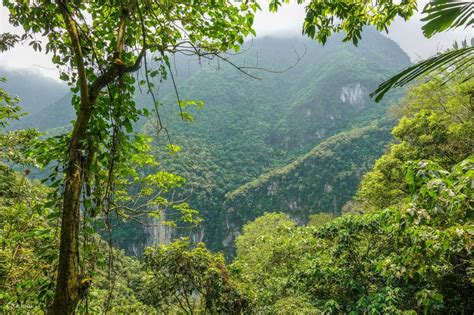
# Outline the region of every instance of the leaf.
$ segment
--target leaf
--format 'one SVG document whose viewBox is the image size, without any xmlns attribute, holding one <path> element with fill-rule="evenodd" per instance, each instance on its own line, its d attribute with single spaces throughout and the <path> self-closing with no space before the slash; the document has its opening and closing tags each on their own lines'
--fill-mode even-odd
<svg viewBox="0 0 474 315">
<path fill-rule="evenodd" d="M 192 123 L 194 120 L 193 116 L 188 112 L 180 112 L 179 114 L 182 120 L 186 122 Z"/>
<path fill-rule="evenodd" d="M 456 67 L 456 69 L 464 69 L 474 64 L 474 47 L 465 47 L 458 49 L 452 50 L 428 59 L 406 69 L 379 85 L 377 89 L 370 94 L 371 97 L 375 97 L 375 101 L 379 102 L 389 90 L 397 87 L 401 87 L 419 78 L 442 68 Z M 473 77 L 471 73 L 464 79 L 466 81 Z"/>
<path fill-rule="evenodd" d="M 125 119 L 123 123 L 124 126 L 127 132 L 130 133 L 133 131 L 133 128 L 131 123 L 129 119 Z"/>
<path fill-rule="evenodd" d="M 60 79 L 63 81 L 69 81 L 70 78 L 69 77 L 65 72 L 62 72 L 60 75 Z"/>
<path fill-rule="evenodd" d="M 48 220 L 54 220 L 60 217 L 60 213 L 57 211 L 55 211 L 51 213 L 46 217 Z"/>
<path fill-rule="evenodd" d="M 464 25 L 467 29 L 474 21 L 472 17 L 474 13 L 474 2 L 470 1 L 446 0 L 435 0 L 428 3 L 422 12 L 428 15 L 420 20 L 427 23 L 422 27 L 424 35 L 429 38 L 438 33 L 448 30 L 460 27 Z"/>
</svg>

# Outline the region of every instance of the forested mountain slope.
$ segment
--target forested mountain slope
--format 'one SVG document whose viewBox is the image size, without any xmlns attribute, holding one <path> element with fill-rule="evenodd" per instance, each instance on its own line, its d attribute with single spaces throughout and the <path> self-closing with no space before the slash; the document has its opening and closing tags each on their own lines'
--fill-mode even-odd
<svg viewBox="0 0 474 315">
<path fill-rule="evenodd" d="M 251 79 L 225 63 L 204 67 L 178 86 L 181 99 L 199 99 L 205 104 L 201 111 L 193 110 L 194 122 L 186 125 L 179 120 L 174 94 L 163 99 L 164 118 L 168 125 L 172 142 L 181 146 L 183 150 L 170 159 L 165 153 L 160 154 L 163 167 L 174 171 L 188 179 L 183 195 L 203 216 L 205 220 L 200 230 L 194 233 L 195 239 L 205 241 L 212 249 L 223 249 L 222 241 L 227 232 L 225 216 L 226 211 L 225 195 L 274 168 L 282 167 L 308 152 L 321 142 L 340 132 L 363 126 L 386 115 L 387 106 L 397 102 L 399 95 L 393 94 L 386 98 L 383 103 L 375 104 L 367 95 L 380 81 L 410 63 L 408 57 L 395 43 L 370 29 L 358 48 L 340 42 L 340 38 L 336 38 L 323 48 L 313 42 L 268 38 L 254 41 L 248 51 L 235 57 L 234 63 L 277 70 L 292 67 L 283 73 L 267 73 L 263 71 L 251 71 L 256 75 L 261 76 L 262 80 Z M 312 210 L 338 212 L 337 208 L 350 198 L 349 194 L 355 192 L 359 175 L 348 175 L 351 181 L 349 193 L 335 191 L 333 196 L 335 205 L 328 209 L 318 208 Z M 360 157 L 367 160 L 366 168 L 371 167 L 370 162 L 380 155 L 383 147 L 390 139 L 388 129 L 383 128 L 373 141 L 380 141 L 374 151 L 362 150 L 368 155 Z M 253 218 L 264 209 L 239 207 L 242 218 Z M 301 53 L 306 45 L 307 52 L 295 66 L 296 57 L 293 48 Z M 307 204 L 317 204 L 321 196 L 310 194 Z M 306 194 L 310 187 L 302 187 L 302 191 L 296 193 Z M 161 144 L 167 144 L 167 138 L 161 134 Z M 151 134 L 154 129 L 147 125 L 145 130 Z M 245 221 L 240 222 L 233 227 L 240 227 Z M 362 172 L 361 165 L 356 166 Z"/>
<path fill-rule="evenodd" d="M 193 123 L 182 122 L 171 80 L 156 84 L 155 92 L 160 104 L 160 116 L 170 135 L 163 132 L 157 134 L 151 123 L 145 123 L 142 131 L 156 137 L 156 153 L 163 169 L 174 172 L 186 178 L 187 183 L 179 195 L 200 211 L 205 221 L 198 229 L 179 233 L 191 234 L 195 240 L 206 241 L 211 249 L 222 249 L 224 245 L 222 241 L 228 230 L 227 224 L 232 224 L 231 230 L 236 232 L 246 219 L 254 219 L 261 211 L 277 209 L 257 209 L 252 207 L 265 204 L 265 199 L 255 201 L 247 207 L 239 206 L 238 224 L 229 223 L 227 206 L 236 209 L 226 195 L 237 196 L 233 191 L 241 191 L 240 186 L 254 181 L 273 169 L 283 168 L 312 150 L 320 143 L 341 132 L 364 126 L 385 116 L 387 107 L 398 101 L 398 94 L 387 95 L 383 103 L 376 104 L 367 96 L 382 80 L 409 64 L 409 58 L 395 43 L 372 29 L 367 29 L 363 39 L 357 47 L 341 42 L 341 36 L 335 36 L 323 47 L 310 40 L 265 38 L 248 42 L 239 54 L 231 56 L 231 61 L 260 79 L 253 79 L 224 61 L 191 60 L 179 56 L 172 63 L 180 100 L 201 100 L 204 104 L 204 109 L 186 108 L 193 116 Z M 376 147 L 361 151 L 366 162 L 356 164 L 352 170 L 345 170 L 348 182 L 340 182 L 351 189 L 341 192 L 335 189 L 330 198 L 328 194 L 323 201 L 318 193 L 308 193 L 309 190 L 323 191 L 329 183 L 318 181 L 293 192 L 292 200 L 305 200 L 303 209 L 293 209 L 294 213 L 303 213 L 308 210 L 337 212 L 348 199 L 357 185 L 360 174 L 382 151 L 383 146 L 389 139 L 389 132 L 383 127 L 375 138 L 379 142 Z M 17 126 L 38 128 L 42 130 L 64 126 L 74 117 L 72 108 L 69 104 L 70 96 L 65 93 L 61 98 L 52 99 L 38 111 L 21 119 Z M 143 228 L 131 222 L 116 230 L 117 243 L 127 249 L 143 247 L 153 241 Z M 152 99 L 144 87 L 137 85 L 136 100 L 140 107 L 153 108 Z M 170 156 L 164 146 L 170 142 L 183 148 L 179 153 Z M 29 90 L 23 90 L 20 96 L 24 99 Z M 261 198 L 250 194 L 247 198 Z M 282 204 L 279 210 L 286 210 Z"/>
<path fill-rule="evenodd" d="M 71 104 L 71 94 L 68 93 L 59 99 L 36 112 L 30 115 L 25 116 L 12 125 L 15 128 L 21 129 L 26 128 L 36 128 L 41 131 L 66 126 L 68 126 L 70 121 L 75 120 L 75 114 Z"/>
<path fill-rule="evenodd" d="M 267 212 L 282 212 L 286 213 L 297 222 L 305 225 L 310 215 L 322 212 L 339 215 L 344 204 L 353 197 L 363 174 L 372 168 L 374 162 L 384 151 L 385 146 L 391 139 L 390 130 L 392 125 L 392 121 L 380 121 L 369 126 L 355 129 L 348 132 L 342 132 L 322 142 L 309 152 L 284 167 L 277 168 L 240 187 L 226 196 L 221 220 L 225 222 L 222 233 L 223 239 L 223 244 L 226 249 L 234 244 L 234 237 L 238 235 L 242 226 Z"/>
</svg>

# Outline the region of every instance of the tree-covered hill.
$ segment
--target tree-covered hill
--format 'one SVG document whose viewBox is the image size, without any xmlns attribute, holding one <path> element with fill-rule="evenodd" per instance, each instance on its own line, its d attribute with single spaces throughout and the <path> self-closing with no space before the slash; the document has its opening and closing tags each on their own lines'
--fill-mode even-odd
<svg viewBox="0 0 474 315">
<path fill-rule="evenodd" d="M 384 151 L 385 146 L 391 139 L 390 130 L 392 125 L 391 121 L 380 121 L 369 126 L 355 129 L 348 132 L 342 132 L 326 140 L 318 145 L 308 153 L 300 157 L 290 164 L 272 170 L 260 176 L 256 179 L 227 194 L 223 207 L 226 211 L 222 215 L 221 219 L 225 224 L 222 232 L 223 244 L 226 249 L 234 244 L 234 237 L 240 233 L 240 227 L 267 212 L 285 212 L 294 220 L 302 224 L 306 224 L 310 215 L 323 212 L 339 215 L 345 203 L 349 201 L 356 192 L 362 175 L 372 168 L 374 162 Z"/>
<path fill-rule="evenodd" d="M 409 64 L 409 60 L 405 53 L 394 43 L 373 30 L 367 29 L 367 35 L 358 47 L 342 43 L 336 40 L 329 42 L 322 51 L 308 57 L 304 66 L 306 75 L 297 83 L 299 87 L 292 97 L 291 102 L 271 135 L 271 139 L 274 143 L 291 149 L 301 147 L 308 149 L 308 144 L 313 145 L 358 122 L 363 123 L 384 115 L 386 109 L 384 105 L 396 102 L 397 96 L 387 97 L 382 105 L 377 105 L 369 98 L 368 94 L 377 87 L 378 83 L 390 74 Z"/>
<path fill-rule="evenodd" d="M 34 113 L 26 116 L 22 118 L 12 126 L 15 128 L 21 129 L 26 128 L 36 128 L 41 131 L 44 131 L 60 127 L 68 126 L 70 121 L 74 120 L 74 110 L 70 107 L 71 99 L 71 93 L 64 95 L 59 99 L 51 103 L 45 107 Z"/>
<path fill-rule="evenodd" d="M 205 102 L 202 110 L 191 110 L 195 122 L 186 125 L 179 118 L 174 94 L 164 98 L 162 107 L 172 142 L 182 147 L 181 151 L 172 158 L 166 157 L 166 153 L 160 154 L 164 167 L 184 176 L 188 181 L 183 195 L 203 216 L 205 220 L 199 232 L 194 235 L 197 240 L 204 240 L 212 249 L 222 249 L 227 223 L 222 214 L 226 212 L 225 195 L 275 168 L 283 167 L 310 151 L 321 142 L 341 132 L 368 125 L 373 121 L 385 116 L 387 108 L 398 100 L 399 95 L 393 93 L 378 105 L 366 96 L 383 79 L 409 63 L 408 57 L 395 43 L 374 31 L 368 30 L 367 35 L 357 48 L 341 43 L 337 37 L 323 48 L 313 42 L 268 38 L 254 41 L 245 53 L 235 56 L 235 63 L 277 70 L 292 67 L 283 73 L 269 73 L 262 71 L 250 72 L 262 77 L 262 81 L 251 79 L 225 63 L 204 67 L 178 85 L 181 99 L 196 99 Z M 334 193 L 335 206 L 330 209 L 311 209 L 321 211 L 334 211 L 345 203 L 357 185 L 358 179 L 351 178 L 351 191 L 345 194 Z M 364 150 L 368 164 L 380 155 L 383 147 L 390 140 L 386 129 L 379 147 L 372 152 Z M 240 207 L 242 217 L 255 218 L 257 209 Z M 318 203 L 319 197 L 315 194 L 310 194 L 307 204 Z M 293 49 L 302 54 L 306 45 L 306 55 L 295 65 L 297 57 Z M 161 134 L 161 143 L 166 144 L 169 140 Z M 149 134 L 154 131 L 148 124 L 145 128 Z M 301 194 L 313 188 L 302 187 Z M 238 229 L 245 221 L 234 225 Z"/>
</svg>

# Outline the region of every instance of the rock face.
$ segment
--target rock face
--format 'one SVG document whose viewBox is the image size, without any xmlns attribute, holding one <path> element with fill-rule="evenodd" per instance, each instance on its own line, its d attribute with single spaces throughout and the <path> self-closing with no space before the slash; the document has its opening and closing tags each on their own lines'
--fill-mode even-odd
<svg viewBox="0 0 474 315">
<path fill-rule="evenodd" d="M 366 90 L 362 88 L 360 83 L 356 82 L 358 83 L 354 83 L 348 84 L 342 87 L 341 92 L 340 98 L 343 103 L 347 103 L 354 107 L 358 109 L 362 109 L 364 105 L 364 97 L 368 94 Z"/>
<path fill-rule="evenodd" d="M 166 220 L 166 212 L 162 211 L 160 218 L 156 218 L 154 217 L 150 219 L 150 224 L 147 228 L 147 232 L 148 238 L 145 246 L 150 246 L 162 244 L 166 244 L 170 243 L 173 237 L 174 233 L 174 229 L 171 227 L 164 224 Z"/>
</svg>

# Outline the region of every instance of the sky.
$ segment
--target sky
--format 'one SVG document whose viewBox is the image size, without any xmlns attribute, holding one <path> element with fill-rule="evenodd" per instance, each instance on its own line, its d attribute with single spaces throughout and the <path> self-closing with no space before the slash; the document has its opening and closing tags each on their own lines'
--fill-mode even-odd
<svg viewBox="0 0 474 315">
<path fill-rule="evenodd" d="M 389 33 L 385 35 L 397 42 L 400 46 L 410 57 L 415 62 L 433 55 L 452 46 L 454 41 L 460 41 L 466 39 L 470 40 L 474 34 L 473 29 L 459 29 L 438 34 L 429 39 L 424 37 L 421 30 L 421 14 L 417 13 L 412 19 L 407 22 L 400 19 L 395 20 L 389 28 Z M 257 38 L 263 36 L 290 37 L 296 37 L 301 36 L 301 28 L 305 13 L 304 5 L 299 5 L 294 1 L 287 5 L 282 6 L 278 13 L 270 13 L 266 5 L 266 1 L 261 1 L 262 10 L 256 14 L 254 25 L 257 33 Z M 55 67 L 51 62 L 50 57 L 42 53 L 34 52 L 30 46 L 18 46 L 11 50 L 5 53 L 0 53 L 0 65 L 12 68 L 26 68 L 37 71 L 49 77 L 57 79 L 58 73 Z M 2 7 L 0 10 L 0 32 L 6 32 L 19 33 L 19 30 L 12 27 L 8 22 L 8 12 Z M 417 5 L 421 10 L 428 0 L 420 0 Z"/>
</svg>

